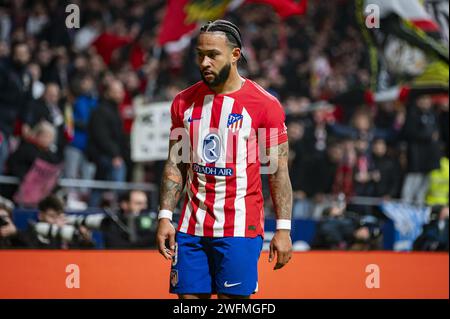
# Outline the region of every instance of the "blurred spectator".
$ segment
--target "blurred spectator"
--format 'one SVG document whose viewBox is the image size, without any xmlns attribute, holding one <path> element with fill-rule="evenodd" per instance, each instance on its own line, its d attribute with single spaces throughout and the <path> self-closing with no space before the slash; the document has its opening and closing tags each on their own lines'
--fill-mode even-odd
<svg viewBox="0 0 450 319">
<path fill-rule="evenodd" d="M 100 33 L 102 27 L 101 24 L 101 17 L 97 16 L 93 16 L 76 34 L 74 40 L 74 47 L 76 51 L 82 51 L 88 48 L 92 43 L 96 39 Z"/>
<path fill-rule="evenodd" d="M 354 174 L 354 194 L 357 196 L 365 196 L 369 197 L 373 196 L 373 169 L 372 160 L 370 156 L 369 146 L 369 142 L 365 139 L 359 139 L 355 141 L 356 160 Z"/>
<path fill-rule="evenodd" d="M 55 128 L 49 123 L 44 121 L 39 123 L 28 133 L 28 137 L 21 140 L 17 149 L 9 156 L 7 163 L 7 174 L 18 177 L 22 181 L 25 176 L 29 171 L 37 159 L 41 159 L 49 163 L 58 163 L 58 158 L 53 148 L 52 150 L 52 145 L 54 145 L 55 135 Z M 5 185 L 2 189 L 2 195 L 11 199 L 19 187 L 16 185 Z"/>
<path fill-rule="evenodd" d="M 155 241 L 157 221 L 156 213 L 151 213 L 147 211 L 148 205 L 147 195 L 141 191 L 134 190 L 128 192 L 121 196 L 119 213 L 116 221 L 109 219 L 103 222 L 102 229 L 106 249 L 107 248 L 117 249 L 144 248 L 155 248 Z"/>
<path fill-rule="evenodd" d="M 414 245 L 414 250 L 431 251 L 449 251 L 449 206 L 444 206 L 438 205 L 433 207 L 430 216 L 430 222 L 423 226 L 423 230 L 421 235 L 415 240 Z"/>
<path fill-rule="evenodd" d="M 119 110 L 123 123 L 123 128 L 125 139 L 125 147 L 124 158 L 127 170 L 127 176 L 126 181 L 132 181 L 133 163 L 131 157 L 131 131 L 135 116 L 135 108 L 138 100 L 142 100 L 141 93 L 141 82 L 137 74 L 131 71 L 126 71 L 122 77 L 121 82 L 124 83 L 125 93 L 123 101 L 119 104 Z"/>
<path fill-rule="evenodd" d="M 374 140 L 372 147 L 372 153 L 373 167 L 372 178 L 374 185 L 374 189 L 373 196 L 377 197 L 381 197 L 385 199 L 397 198 L 399 192 L 401 175 L 400 174 L 400 166 L 399 161 L 387 154 L 387 146 L 385 141 L 381 139 Z"/>
<path fill-rule="evenodd" d="M 53 56 L 50 62 L 43 75 L 43 81 L 47 83 L 51 82 L 57 84 L 62 93 L 61 96 L 66 96 L 68 92 L 69 86 L 70 71 L 69 68 L 69 58 L 68 53 L 66 47 L 61 46 L 53 49 Z"/>
<path fill-rule="evenodd" d="M 314 213 L 311 209 L 311 204 L 318 206 L 325 200 L 325 194 L 330 194 L 339 159 L 335 158 L 339 155 L 339 145 L 332 142 L 328 130 L 328 126 L 330 110 L 324 109 L 318 109 L 313 111 L 312 118 L 303 121 L 305 127 L 303 137 L 299 142 L 294 144 L 295 150 L 295 157 L 292 163 L 291 168 L 292 175 L 296 177 L 293 180 L 293 187 L 295 194 L 294 216 L 299 217 L 310 217 L 311 213 L 315 217 L 321 214 Z M 314 210 L 320 212 L 323 208 L 318 209 Z M 288 130 L 293 128 L 291 124 Z"/>
<path fill-rule="evenodd" d="M 6 41 L 5 42 L 9 41 L 10 31 L 11 33 L 12 22 L 10 17 L 5 7 L 1 6 L 0 7 L 0 42 Z"/>
<path fill-rule="evenodd" d="M 449 159 L 446 157 L 442 157 L 440 161 L 440 168 L 435 170 L 431 171 L 430 176 L 430 183 L 427 194 L 426 200 L 426 204 L 431 206 L 436 205 L 449 205 L 449 174 L 450 176 Z"/>
<path fill-rule="evenodd" d="M 28 68 L 33 80 L 32 90 L 32 94 L 34 99 L 40 99 L 44 93 L 45 89 L 45 85 L 40 81 L 41 77 L 41 69 L 38 63 L 31 63 Z"/>
<path fill-rule="evenodd" d="M 88 124 L 92 111 L 96 108 L 98 103 L 95 90 L 94 89 L 94 81 L 91 75 L 86 74 L 80 77 L 79 86 L 80 94 L 76 98 L 73 107 L 73 115 L 75 131 L 73 140 L 65 149 L 65 177 L 72 179 L 76 179 L 81 178 L 87 180 L 93 179 L 95 172 L 95 165 L 88 161 L 86 155 L 86 149 L 88 141 Z M 77 196 L 72 189 L 70 196 Z"/>
<path fill-rule="evenodd" d="M 354 174 L 357 157 L 353 140 L 346 140 L 341 143 L 342 153 L 343 153 L 339 163 L 338 163 L 334 180 L 332 188 L 332 193 L 336 195 L 342 192 L 348 198 L 352 197 L 354 193 Z"/>
<path fill-rule="evenodd" d="M 80 226 L 77 228 L 71 225 L 66 225 L 63 202 L 58 197 L 51 195 L 40 202 L 38 206 L 38 223 L 31 223 L 27 229 L 19 232 L 17 246 L 21 247 L 38 249 L 65 249 L 72 248 L 76 249 L 85 248 L 93 248 L 94 246 L 91 233 L 86 227 Z"/>
<path fill-rule="evenodd" d="M 67 28 L 65 22 L 66 22 L 67 14 L 65 11 L 65 6 L 60 4 L 58 1 L 51 1 L 47 3 L 47 15 L 52 18 L 45 24 L 40 33 L 38 37 L 45 39 L 51 47 L 65 47 L 67 48 L 71 46 L 71 40 L 70 29 Z M 25 12 L 28 10 L 22 10 Z"/>
<path fill-rule="evenodd" d="M 36 159 L 40 158 L 48 162 L 56 163 L 59 160 L 55 151 L 52 147 L 54 144 L 56 133 L 53 125 L 45 121 L 40 121 L 28 134 L 28 138 L 22 139 L 16 151 L 12 154 L 8 160 L 8 171 L 11 175 L 16 176 L 22 179 L 26 174 Z"/>
<path fill-rule="evenodd" d="M 5 42 L 0 40 L 0 60 L 2 60 L 6 59 L 9 55 L 9 51 L 10 49 L 9 45 Z"/>
<path fill-rule="evenodd" d="M 37 35 L 41 32 L 43 28 L 47 23 L 49 19 L 46 9 L 43 3 L 44 2 L 36 2 L 33 7 L 29 16 L 27 20 L 26 28 L 26 32 L 30 35 Z"/>
<path fill-rule="evenodd" d="M 405 118 L 405 111 L 403 106 L 404 105 L 394 101 L 384 102 L 379 104 L 375 114 L 374 123 L 377 128 L 385 130 L 389 130 L 400 131 L 404 124 Z"/>
<path fill-rule="evenodd" d="M 289 172 L 292 185 L 294 198 L 293 197 L 294 203 L 293 216 L 297 218 L 303 217 L 307 215 L 310 209 L 305 194 L 300 187 L 300 167 L 299 163 L 301 163 L 302 155 L 303 155 L 301 150 L 302 142 L 304 131 L 304 126 L 300 122 L 296 120 L 291 121 L 287 122 L 287 129 L 289 141 L 289 149 L 290 147 L 289 156 L 289 163 L 290 167 Z"/>
<path fill-rule="evenodd" d="M 108 86 L 103 99 L 97 108 L 92 112 L 88 127 L 88 132 L 89 138 L 87 148 L 88 157 L 96 164 L 96 171 L 95 180 L 105 180 L 119 182 L 124 182 L 126 178 L 126 168 L 124 160 L 124 153 L 126 153 L 126 138 L 123 132 L 123 125 L 118 108 L 124 97 L 124 89 L 122 83 L 117 80 L 113 80 Z M 101 192 L 98 190 L 93 190 L 91 197 L 91 206 L 97 206 L 100 202 Z"/>
<path fill-rule="evenodd" d="M 376 138 L 381 138 L 385 140 L 390 140 L 394 139 L 396 135 L 396 131 L 392 128 L 384 129 L 380 129 L 374 126 L 371 114 L 369 110 L 365 108 L 359 108 L 354 114 L 351 121 L 351 126 L 343 125 L 338 123 L 334 123 L 330 124 L 331 132 L 335 135 L 342 138 L 349 138 L 355 140 L 363 140 L 368 142 L 370 144 L 367 146 L 371 147 L 371 142 Z"/>
<path fill-rule="evenodd" d="M 383 102 L 378 104 L 378 106 L 376 114 L 374 119 L 374 123 L 376 127 L 383 128 L 389 128 L 394 126 L 395 124 L 396 115 L 395 108 L 395 103 L 393 102 Z"/>
<path fill-rule="evenodd" d="M 301 190 L 304 191 L 308 198 L 313 198 L 317 195 L 323 194 L 327 192 L 329 187 L 327 178 L 329 173 L 327 171 L 328 158 L 327 149 L 329 142 L 330 135 L 327 126 L 327 118 L 329 111 L 325 109 L 314 110 L 312 116 L 312 120 L 308 126 L 308 121 L 306 121 L 304 134 L 299 151 L 298 152 L 301 157 L 301 161 L 296 163 L 296 167 L 300 170 L 299 177 L 299 185 Z"/>
<path fill-rule="evenodd" d="M 14 241 L 17 234 L 17 229 L 12 220 L 12 217 L 14 206 L 12 202 L 4 198 L 0 197 L 0 249 L 12 247 Z"/>
<path fill-rule="evenodd" d="M 321 187 L 319 187 L 320 191 L 315 197 L 315 205 L 312 217 L 317 220 L 320 219 L 323 210 L 328 204 L 328 195 L 332 193 L 332 189 L 334 181 L 336 176 L 339 163 L 342 161 L 344 155 L 343 150 L 342 144 L 337 142 L 331 142 L 327 148 L 327 156 L 325 160 L 322 164 L 321 170 L 317 172 L 320 179 L 320 181 L 314 182 Z"/>
<path fill-rule="evenodd" d="M 440 108 L 439 117 L 441 133 L 440 134 L 442 139 L 444 143 L 444 153 L 447 158 L 449 158 L 450 156 L 449 141 L 450 136 L 449 129 L 450 122 L 449 117 L 449 98 L 448 93 L 447 95 L 439 96 L 437 99 L 437 104 Z"/>
<path fill-rule="evenodd" d="M 0 176 L 4 171 L 4 166 L 9 154 L 9 137 L 13 134 L 16 123 L 19 117 L 23 115 L 26 107 L 32 98 L 32 78 L 27 68 L 30 58 L 30 51 L 28 45 L 24 43 L 15 43 L 12 48 L 9 60 L 4 61 L 0 61 Z"/>
<path fill-rule="evenodd" d="M 415 202 L 422 205 L 425 201 L 425 197 L 429 186 L 429 173 L 433 170 L 439 168 L 440 153 L 439 128 L 437 117 L 433 108 L 431 96 L 427 95 L 423 95 L 418 97 L 408 109 L 404 129 L 404 135 L 407 142 L 407 158 L 408 162 L 407 173 L 403 186 L 402 193 L 402 199 L 407 202 Z"/>
<path fill-rule="evenodd" d="M 106 65 L 109 65 L 113 62 L 117 61 L 113 59 L 119 59 L 118 49 L 132 42 L 132 37 L 127 33 L 127 28 L 125 20 L 118 17 L 113 23 L 106 26 L 106 30 L 99 35 L 92 44 L 93 46 L 103 59 Z"/>
<path fill-rule="evenodd" d="M 22 130 L 24 137 L 27 138 L 29 134 L 30 128 L 34 127 L 38 122 L 45 121 L 54 126 L 56 134 L 55 137 L 55 141 L 53 147 L 56 154 L 58 164 L 64 160 L 64 148 L 67 142 L 66 137 L 66 128 L 64 116 L 59 104 L 60 100 L 60 88 L 54 83 L 50 83 L 46 85 L 43 97 L 30 105 L 28 110 Z"/>
</svg>

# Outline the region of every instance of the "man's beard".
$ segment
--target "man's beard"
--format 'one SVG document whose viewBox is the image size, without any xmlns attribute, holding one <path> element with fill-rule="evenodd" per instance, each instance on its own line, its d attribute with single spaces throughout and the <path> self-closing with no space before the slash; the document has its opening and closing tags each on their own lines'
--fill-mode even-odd
<svg viewBox="0 0 450 319">
<path fill-rule="evenodd" d="M 216 87 L 224 83 L 228 79 L 230 72 L 231 68 L 231 64 L 226 64 L 219 72 L 216 76 L 214 73 L 215 78 L 212 82 L 208 82 L 205 78 L 202 71 L 201 73 L 201 77 L 204 83 L 209 87 Z"/>
</svg>

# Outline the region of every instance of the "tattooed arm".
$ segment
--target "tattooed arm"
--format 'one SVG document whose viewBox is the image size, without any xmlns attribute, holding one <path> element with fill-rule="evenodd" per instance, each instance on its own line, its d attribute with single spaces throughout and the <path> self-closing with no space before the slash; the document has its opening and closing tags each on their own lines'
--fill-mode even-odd
<svg viewBox="0 0 450 319">
<path fill-rule="evenodd" d="M 269 175 L 269 186 L 277 220 L 291 220 L 292 208 L 292 188 L 289 175 L 288 166 L 289 148 L 288 141 L 268 150 L 269 154 L 268 155 L 271 163 L 275 162 L 276 164 L 275 171 Z M 281 268 L 290 261 L 292 253 L 292 244 L 290 236 L 290 230 L 279 229 L 281 230 L 277 230 L 271 242 L 270 246 L 269 263 L 273 260 L 276 253 L 277 257 L 277 262 L 274 268 L 275 270 Z"/>
<path fill-rule="evenodd" d="M 269 149 L 269 157 L 271 162 L 276 161 L 277 165 L 275 172 L 269 175 L 269 185 L 277 219 L 291 219 L 292 205 L 292 188 L 289 175 L 288 166 L 289 149 L 287 141 L 275 147 Z"/>
<path fill-rule="evenodd" d="M 185 162 L 177 163 L 177 141 L 171 139 L 169 147 L 169 155 L 164 167 L 163 171 L 162 180 L 160 188 L 160 209 L 165 209 L 169 210 L 173 212 L 174 211 L 183 191 L 186 182 L 187 166 Z"/>
<path fill-rule="evenodd" d="M 177 158 L 179 142 L 175 140 L 171 140 L 169 146 L 169 155 L 164 167 L 160 189 L 160 210 L 168 210 L 173 213 L 180 198 L 186 182 L 187 164 L 182 162 L 177 163 Z M 175 230 L 169 218 L 160 218 L 158 224 L 157 235 L 157 242 L 159 251 L 166 259 L 171 260 L 174 253 L 175 245 Z M 170 249 L 167 249 L 166 244 L 166 240 L 169 240 L 169 245 Z"/>
</svg>

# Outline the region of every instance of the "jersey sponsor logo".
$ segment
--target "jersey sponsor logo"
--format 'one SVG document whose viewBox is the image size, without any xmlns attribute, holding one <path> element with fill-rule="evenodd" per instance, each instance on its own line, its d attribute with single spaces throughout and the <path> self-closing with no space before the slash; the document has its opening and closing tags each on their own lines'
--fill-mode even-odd
<svg viewBox="0 0 450 319">
<path fill-rule="evenodd" d="M 242 128 L 243 120 L 243 114 L 231 113 L 228 118 L 227 124 L 227 128 L 231 130 L 233 132 L 235 132 Z"/>
<path fill-rule="evenodd" d="M 233 169 L 229 168 L 210 167 L 206 166 L 199 165 L 194 163 L 193 166 L 193 171 L 199 173 L 206 174 L 204 175 L 224 176 L 232 176 L 233 174 Z"/>
<path fill-rule="evenodd" d="M 241 282 L 235 283 L 228 283 L 228 282 L 227 280 L 224 284 L 225 289 L 226 288 L 229 288 L 237 286 L 242 284 Z"/>
<path fill-rule="evenodd" d="M 210 133 L 204 138 L 203 143 L 203 149 L 202 156 L 204 161 L 208 163 L 213 163 L 217 161 L 220 157 L 221 153 L 221 143 L 219 135 L 215 133 Z"/>
</svg>

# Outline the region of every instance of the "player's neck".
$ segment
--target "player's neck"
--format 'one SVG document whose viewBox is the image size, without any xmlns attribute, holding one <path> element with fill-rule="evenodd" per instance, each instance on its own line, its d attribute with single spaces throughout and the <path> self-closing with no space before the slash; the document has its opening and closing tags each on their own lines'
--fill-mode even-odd
<svg viewBox="0 0 450 319">
<path fill-rule="evenodd" d="M 230 72 L 228 79 L 222 84 L 216 87 L 211 87 L 211 91 L 212 90 L 217 94 L 229 94 L 239 90 L 242 87 L 245 80 L 240 76 L 237 70 L 233 69 Z"/>
</svg>

